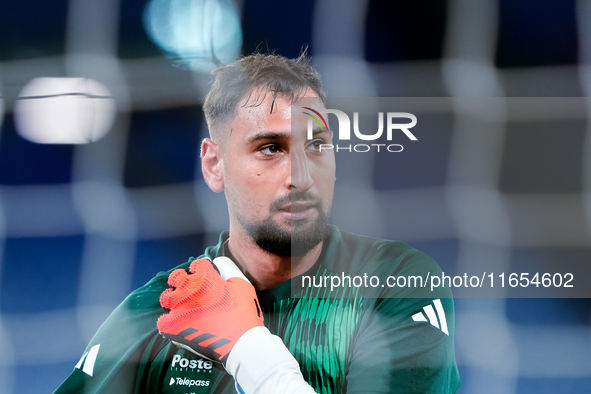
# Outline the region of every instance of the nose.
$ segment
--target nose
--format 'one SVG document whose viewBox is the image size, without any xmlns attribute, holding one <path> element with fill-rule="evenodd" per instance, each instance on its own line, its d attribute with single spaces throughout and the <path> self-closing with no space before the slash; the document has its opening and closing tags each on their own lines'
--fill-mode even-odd
<svg viewBox="0 0 591 394">
<path fill-rule="evenodd" d="M 296 189 L 302 192 L 308 191 L 314 184 L 314 181 L 311 172 L 311 168 L 307 155 L 302 151 L 292 151 L 290 154 L 290 162 L 291 172 L 289 177 L 287 186 L 291 189 Z"/>
</svg>

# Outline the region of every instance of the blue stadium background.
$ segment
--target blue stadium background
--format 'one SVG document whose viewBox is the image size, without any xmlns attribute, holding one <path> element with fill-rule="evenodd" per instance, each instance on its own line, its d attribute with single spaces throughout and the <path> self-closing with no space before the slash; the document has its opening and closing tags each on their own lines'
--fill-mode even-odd
<svg viewBox="0 0 591 394">
<path fill-rule="evenodd" d="M 2 99 L 0 149 L 0 393 L 50 393 L 70 373 L 98 325 L 129 292 L 149 280 L 157 271 L 168 269 L 203 251 L 228 224 L 223 197 L 209 191 L 201 178 L 198 157 L 199 142 L 208 134 L 200 108 L 210 76 L 173 65 L 147 34 L 142 21 L 147 1 L 27 0 L 0 0 L 0 92 Z M 433 256 L 447 272 L 460 272 L 474 265 L 509 271 L 523 262 L 542 260 L 588 263 L 591 255 L 591 150 L 590 109 L 586 108 L 566 119 L 508 121 L 485 131 L 467 126 L 458 112 L 436 113 L 424 118 L 434 126 L 419 149 L 406 156 L 371 155 L 362 168 L 339 163 L 337 196 L 333 221 L 345 229 L 390 239 L 401 239 Z M 242 30 L 242 53 L 271 50 L 293 58 L 307 45 L 332 97 L 588 97 L 591 93 L 591 3 L 585 0 L 549 0 L 535 3 L 523 0 L 423 0 L 395 3 L 384 0 L 306 0 L 298 2 L 237 1 Z M 457 358 L 463 382 L 460 393 L 591 393 L 591 302 L 587 299 L 494 299 L 457 299 Z M 17 134 L 13 111 L 22 87 L 36 77 L 90 77 L 110 88 L 118 107 L 116 122 L 107 137 L 88 145 L 45 145 L 30 143 Z"/>
</svg>

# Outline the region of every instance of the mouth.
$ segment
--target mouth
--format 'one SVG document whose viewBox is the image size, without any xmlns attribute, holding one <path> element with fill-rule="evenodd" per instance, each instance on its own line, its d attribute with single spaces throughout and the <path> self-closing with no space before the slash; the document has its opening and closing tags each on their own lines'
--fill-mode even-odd
<svg viewBox="0 0 591 394">
<path fill-rule="evenodd" d="M 288 220 L 302 220 L 307 219 L 312 216 L 317 209 L 317 204 L 313 202 L 298 201 L 290 203 L 284 205 L 279 208 L 279 213 L 283 216 Z"/>
</svg>

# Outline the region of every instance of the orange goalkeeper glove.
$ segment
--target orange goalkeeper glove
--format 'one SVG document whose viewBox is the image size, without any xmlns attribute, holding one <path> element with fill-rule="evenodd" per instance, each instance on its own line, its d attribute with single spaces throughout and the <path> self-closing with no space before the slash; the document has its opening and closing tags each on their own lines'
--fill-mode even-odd
<svg viewBox="0 0 591 394">
<path fill-rule="evenodd" d="M 235 378 L 237 393 L 260 394 L 315 394 L 314 390 L 303 378 L 298 363 L 285 346 L 280 338 L 274 335 L 264 326 L 262 314 L 254 287 L 228 257 L 218 257 L 212 262 L 205 258 L 195 260 L 190 264 L 189 272 L 180 269 L 172 272 L 167 283 L 174 288 L 164 290 L 160 299 L 161 305 L 170 311 L 158 318 L 157 327 L 161 334 L 177 345 L 199 355 L 222 363 L 229 374 Z"/>
<path fill-rule="evenodd" d="M 169 277 L 168 284 L 173 287 L 164 291 L 160 298 L 161 307 L 170 310 L 158 319 L 157 328 L 162 335 L 177 345 L 199 355 L 225 365 L 230 352 L 240 337 L 254 327 L 264 326 L 262 314 L 254 287 L 228 257 L 218 257 L 213 262 L 207 258 L 196 259 L 191 264 L 188 271 L 181 269 L 174 270 Z"/>
</svg>

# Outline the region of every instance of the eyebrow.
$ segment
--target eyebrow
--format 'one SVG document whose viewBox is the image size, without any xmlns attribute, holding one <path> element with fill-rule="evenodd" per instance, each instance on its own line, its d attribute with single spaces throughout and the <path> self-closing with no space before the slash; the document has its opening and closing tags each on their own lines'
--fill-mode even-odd
<svg viewBox="0 0 591 394">
<path fill-rule="evenodd" d="M 334 134 L 332 130 L 330 129 L 313 129 L 313 136 L 315 136 L 317 135 L 325 132 L 330 134 Z"/>
<path fill-rule="evenodd" d="M 277 132 L 262 132 L 264 133 L 257 134 L 250 137 L 246 140 L 250 143 L 255 142 L 261 140 L 272 140 L 287 139 L 291 138 L 291 134 L 289 133 Z"/>
<path fill-rule="evenodd" d="M 254 135 L 248 138 L 247 141 L 251 143 L 262 140 L 270 140 L 291 139 L 291 133 L 275 132 L 262 132 L 262 133 Z M 313 129 L 313 136 L 326 132 L 333 134 L 332 130 Z"/>
</svg>

